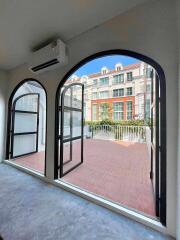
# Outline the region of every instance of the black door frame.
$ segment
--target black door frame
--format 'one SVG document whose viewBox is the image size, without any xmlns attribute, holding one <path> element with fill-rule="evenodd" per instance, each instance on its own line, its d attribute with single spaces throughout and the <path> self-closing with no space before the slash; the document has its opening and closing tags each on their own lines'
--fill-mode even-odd
<svg viewBox="0 0 180 240">
<path fill-rule="evenodd" d="M 78 69 L 90 61 L 94 60 L 94 59 L 106 56 L 115 55 L 121 55 L 126 56 L 133 57 L 150 65 L 154 68 L 159 79 L 160 93 L 160 99 L 161 105 L 159 113 L 160 115 L 160 128 L 159 139 L 161 146 L 157 146 L 160 150 L 159 154 L 160 162 L 160 194 L 159 203 L 160 201 L 159 216 L 160 222 L 164 225 L 166 225 L 166 170 L 167 172 L 166 165 L 166 86 L 165 75 L 163 70 L 161 66 L 154 60 L 142 54 L 133 51 L 121 49 L 112 49 L 114 50 L 109 50 L 96 53 L 89 56 L 82 60 L 68 71 L 62 79 L 59 84 L 56 94 L 55 117 L 55 146 L 54 157 L 55 161 L 54 166 L 54 178 L 57 179 L 58 177 L 58 123 L 59 125 L 58 119 L 58 115 L 59 99 L 61 90 L 65 83 L 72 74 Z"/>
<path fill-rule="evenodd" d="M 83 163 L 83 149 L 84 121 L 84 113 L 83 109 L 84 103 L 84 85 L 80 83 L 72 83 L 64 88 L 61 94 L 61 104 L 59 107 L 59 113 L 61 113 L 61 121 L 60 134 L 58 137 L 58 138 L 60 141 L 60 153 L 58 151 L 58 155 L 59 153 L 60 155 L 60 166 L 57 167 L 60 169 L 60 178 L 61 178 L 70 172 Z M 78 140 L 79 138 L 81 141 L 81 157 L 80 162 L 66 171 L 64 173 L 63 169 L 64 165 L 72 161 L 72 143 L 74 140 Z M 72 111 L 80 112 L 81 114 L 81 135 L 74 137 L 72 136 L 73 120 Z M 81 100 L 81 108 L 78 108 L 72 107 L 73 98 L 73 94 L 72 89 L 73 86 L 81 86 L 82 91 Z M 63 133 L 64 127 L 64 112 L 66 111 L 70 112 L 70 135 L 66 136 L 64 136 L 64 131 Z M 70 159 L 65 162 L 63 161 L 64 143 L 68 143 L 66 142 L 70 142 Z M 66 106 L 65 107 L 64 101 L 65 95 L 68 89 L 70 89 L 70 107 Z M 59 133 L 59 128 L 58 131 Z"/>
<path fill-rule="evenodd" d="M 47 113 L 48 109 L 47 100 L 47 92 L 45 88 L 40 81 L 37 80 L 33 78 L 27 78 L 25 79 L 24 79 L 17 84 L 11 93 L 8 102 L 7 120 L 7 127 L 6 134 L 7 132 L 6 139 L 6 160 L 9 160 L 10 158 L 10 154 L 9 156 L 10 150 L 11 132 L 11 116 L 13 104 L 13 98 L 17 90 L 24 84 L 30 82 L 35 82 L 39 84 L 41 86 L 45 93 L 46 101 L 46 130 L 45 147 L 45 163 L 44 174 L 46 177 L 46 165 L 47 147 Z"/>
<path fill-rule="evenodd" d="M 155 186 L 154 190 L 155 192 L 155 198 L 156 216 L 159 217 L 160 213 L 160 183 L 160 167 L 159 169 L 160 164 L 159 151 L 160 153 L 161 149 L 159 138 L 160 127 L 159 120 L 159 107 L 161 104 L 161 102 L 159 94 L 159 80 L 158 75 L 152 69 L 151 74 L 151 122 L 151 166 L 150 177 L 152 181 L 152 184 L 154 180 Z M 154 126 L 154 120 L 156 124 L 155 129 L 155 135 L 153 130 Z M 154 87 L 155 89 L 155 97 L 154 94 Z M 155 113 L 153 116 L 153 111 L 155 111 Z M 156 171 L 154 173 L 154 166 Z M 154 145 L 154 141 L 155 139 L 155 143 Z"/>
<path fill-rule="evenodd" d="M 9 152 L 11 160 L 13 158 L 29 155 L 33 153 L 39 152 L 38 151 L 38 141 L 39 123 L 39 112 L 40 94 L 38 93 L 26 93 L 28 94 L 23 94 L 19 96 L 15 99 L 14 98 L 12 109 L 12 115 L 11 132 L 11 138 L 10 136 L 11 145 L 10 152 Z M 14 136 L 27 135 L 33 135 L 31 134 L 36 135 L 36 147 L 35 151 L 14 156 Z M 24 132 L 18 132 L 20 133 L 15 132 L 14 125 L 15 127 L 15 117 L 16 113 L 34 114 L 37 116 L 36 127 L 36 131 Z M 20 110 L 16 110 L 16 104 L 18 100 L 24 97 L 29 96 L 34 96 L 32 95 L 37 96 L 37 111 L 30 111 Z"/>
</svg>

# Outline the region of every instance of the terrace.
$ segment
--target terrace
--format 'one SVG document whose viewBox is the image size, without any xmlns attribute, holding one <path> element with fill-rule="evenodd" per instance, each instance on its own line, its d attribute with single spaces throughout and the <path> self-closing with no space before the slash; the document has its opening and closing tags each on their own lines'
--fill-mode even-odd
<svg viewBox="0 0 180 240">
<path fill-rule="evenodd" d="M 150 164 L 149 145 L 150 131 L 147 127 L 141 126 L 116 126 L 100 125 L 90 129 L 89 126 L 85 126 L 84 153 L 84 163 L 63 177 L 62 180 L 74 185 L 87 191 L 93 193 L 109 200 L 141 212 L 147 215 L 155 217 L 155 209 L 154 196 L 152 184 L 150 177 Z M 25 167 L 44 173 L 44 162 L 45 152 L 40 152 L 31 155 L 15 159 L 14 161 L 18 164 Z M 73 157 L 72 161 L 63 166 L 67 170 L 77 163 L 80 157 L 80 142 L 76 140 L 73 144 Z M 68 160 L 68 154 L 69 144 L 65 145 L 64 160 Z"/>
</svg>

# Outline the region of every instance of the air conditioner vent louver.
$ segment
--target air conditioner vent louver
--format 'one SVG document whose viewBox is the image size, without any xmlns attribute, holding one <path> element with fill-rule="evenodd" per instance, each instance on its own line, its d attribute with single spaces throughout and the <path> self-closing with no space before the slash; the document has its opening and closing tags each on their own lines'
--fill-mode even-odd
<svg viewBox="0 0 180 240">
<path fill-rule="evenodd" d="M 35 67 L 31 68 L 33 72 L 36 72 L 45 68 L 49 67 L 58 63 L 59 63 L 59 60 L 57 59 L 53 59 L 53 60 L 46 62 Z"/>
</svg>

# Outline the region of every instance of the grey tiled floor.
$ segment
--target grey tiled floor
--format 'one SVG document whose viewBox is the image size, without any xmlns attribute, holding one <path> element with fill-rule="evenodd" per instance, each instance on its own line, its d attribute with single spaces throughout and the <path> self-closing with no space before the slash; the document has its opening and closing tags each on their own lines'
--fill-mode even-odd
<svg viewBox="0 0 180 240">
<path fill-rule="evenodd" d="M 27 240 L 31 239 L 38 240 L 54 240 L 58 239 L 67 240 L 95 240 L 93 239 L 104 240 L 154 240 L 172 239 L 148 228 L 125 217 L 121 216 L 72 194 L 41 181 L 14 168 L 4 164 L 0 164 L 0 232 L 4 240 Z"/>
</svg>

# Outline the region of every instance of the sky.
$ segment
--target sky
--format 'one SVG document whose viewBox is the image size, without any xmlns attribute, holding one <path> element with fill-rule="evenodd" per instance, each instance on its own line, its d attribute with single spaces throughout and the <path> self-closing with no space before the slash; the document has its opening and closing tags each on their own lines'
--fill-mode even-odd
<svg viewBox="0 0 180 240">
<path fill-rule="evenodd" d="M 134 58 L 125 56 L 118 55 L 115 55 L 111 56 L 101 57 L 91 61 L 81 67 L 76 71 L 72 74 L 75 75 L 76 75 L 80 77 L 84 75 L 88 75 L 92 73 L 96 73 L 101 71 L 101 68 L 105 66 L 110 69 L 114 69 L 116 63 L 120 63 L 124 66 L 130 64 L 136 63 L 140 61 L 139 60 Z"/>
</svg>

